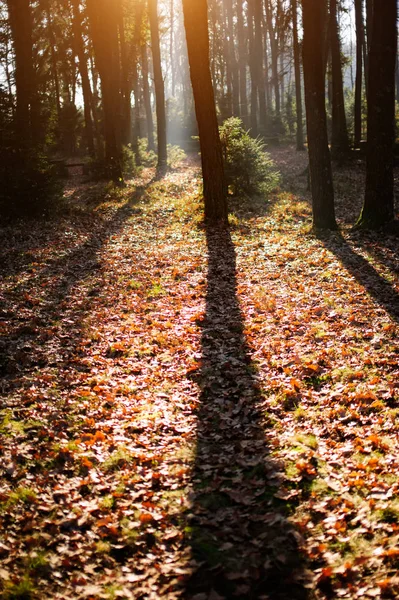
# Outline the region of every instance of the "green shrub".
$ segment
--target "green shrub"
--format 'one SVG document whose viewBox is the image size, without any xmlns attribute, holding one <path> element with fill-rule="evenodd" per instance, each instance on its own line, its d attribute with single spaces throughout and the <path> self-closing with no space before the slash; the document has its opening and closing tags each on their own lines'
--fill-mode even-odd
<svg viewBox="0 0 399 600">
<path fill-rule="evenodd" d="M 264 145 L 259 138 L 252 138 L 244 128 L 241 119 L 232 116 L 224 122 L 220 129 L 220 134 L 224 159 L 225 171 L 228 185 L 234 195 L 249 194 L 265 194 L 271 192 L 279 182 L 279 173 L 275 170 L 271 158 L 264 150 Z"/>
<path fill-rule="evenodd" d="M 157 162 L 157 153 L 152 150 L 147 150 L 148 144 L 147 138 L 140 138 L 138 142 L 138 147 L 141 163 L 144 166 L 148 167 L 152 167 L 156 166 Z"/>
<path fill-rule="evenodd" d="M 175 168 L 180 162 L 186 158 L 186 154 L 184 150 L 177 145 L 173 145 L 169 144 L 167 146 L 167 163 L 170 168 Z"/>
<path fill-rule="evenodd" d="M 124 178 L 129 178 L 134 177 L 137 173 L 137 169 L 136 165 L 135 156 L 130 144 L 126 145 L 128 146 L 123 146 L 122 151 L 122 158 L 121 156 L 122 164 L 122 173 Z"/>
</svg>

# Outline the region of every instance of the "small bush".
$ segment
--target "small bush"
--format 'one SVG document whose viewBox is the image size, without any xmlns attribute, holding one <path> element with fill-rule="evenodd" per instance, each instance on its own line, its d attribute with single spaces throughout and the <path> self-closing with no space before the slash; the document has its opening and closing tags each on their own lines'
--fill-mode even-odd
<svg viewBox="0 0 399 600">
<path fill-rule="evenodd" d="M 275 171 L 273 163 L 269 156 L 264 150 L 264 145 L 259 138 L 253 139 L 243 127 L 242 120 L 236 117 L 231 117 L 224 122 L 220 129 L 220 134 L 223 152 L 225 171 L 228 185 L 234 195 L 249 194 L 263 194 L 271 192 L 279 182 L 279 173 Z"/>
<path fill-rule="evenodd" d="M 186 158 L 186 154 L 184 150 L 177 145 L 173 145 L 169 144 L 167 146 L 167 163 L 170 168 L 175 168 L 180 162 Z"/>
<path fill-rule="evenodd" d="M 147 149 L 148 145 L 147 138 L 140 138 L 138 142 L 138 146 L 141 163 L 144 166 L 148 167 L 152 167 L 156 166 L 157 162 L 157 155 L 155 151 Z"/>
<path fill-rule="evenodd" d="M 128 146 L 123 146 L 122 151 L 122 158 L 121 156 L 122 164 L 122 172 L 124 178 L 129 178 L 133 177 L 137 174 L 137 170 L 135 158 L 134 153 L 131 147 L 131 144 L 127 145 Z"/>
</svg>

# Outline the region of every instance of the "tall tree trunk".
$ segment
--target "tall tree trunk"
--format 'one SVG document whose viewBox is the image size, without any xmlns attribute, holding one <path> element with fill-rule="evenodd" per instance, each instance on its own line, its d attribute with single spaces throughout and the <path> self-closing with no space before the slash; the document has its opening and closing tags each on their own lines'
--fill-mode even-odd
<svg viewBox="0 0 399 600">
<path fill-rule="evenodd" d="M 254 48 L 256 59 L 256 71 L 255 69 L 257 91 L 259 103 L 259 128 L 262 135 L 266 135 L 267 123 L 267 114 L 266 97 L 263 74 L 263 60 L 264 54 L 263 49 L 262 26 L 262 0 L 248 0 L 254 3 L 253 11 L 254 21 Z"/>
<path fill-rule="evenodd" d="M 292 19 L 293 29 L 293 42 L 294 58 L 295 80 L 296 106 L 296 135 L 297 151 L 304 151 L 303 126 L 303 115 L 302 100 L 301 81 L 300 58 L 300 53 L 298 37 L 298 19 L 297 0 L 291 0 Z"/>
<path fill-rule="evenodd" d="M 333 156 L 339 157 L 348 152 L 349 148 L 349 144 L 345 110 L 341 53 L 341 47 L 337 17 L 337 0 L 330 0 L 330 24 L 331 46 L 332 84 L 332 128 L 331 147 Z"/>
<path fill-rule="evenodd" d="M 355 94 L 354 117 L 354 147 L 359 148 L 361 139 L 362 127 L 362 95 L 363 75 L 362 71 L 363 63 L 364 33 L 363 8 L 363 0 L 355 0 L 356 39 L 356 71 Z"/>
<path fill-rule="evenodd" d="M 222 151 L 218 127 L 213 89 L 209 65 L 209 51 L 207 5 L 206 0 L 183 0 L 184 19 L 191 79 L 200 140 L 204 198 L 205 202 L 205 219 L 212 223 L 227 223 L 227 189 L 224 174 Z"/>
<path fill-rule="evenodd" d="M 269 32 L 270 45 L 271 57 L 272 77 L 275 99 L 275 111 L 277 129 L 280 133 L 282 129 L 281 116 L 281 102 L 280 87 L 278 67 L 278 34 L 273 26 L 272 11 L 272 5 L 269 0 L 266 0 L 266 19 Z"/>
<path fill-rule="evenodd" d="M 73 16 L 73 29 L 75 46 L 79 64 L 79 69 L 81 78 L 84 104 L 84 115 L 88 154 L 93 157 L 95 156 L 94 131 L 92 116 L 92 94 L 90 81 L 88 71 L 87 58 L 84 46 L 82 30 L 82 18 L 79 6 L 79 0 L 72 0 Z"/>
<path fill-rule="evenodd" d="M 328 144 L 326 111 L 325 106 L 325 87 L 323 49 L 324 12 L 319 0 L 302 0 L 304 37 L 303 42 L 303 58 L 308 141 L 311 182 L 313 217 L 313 224 L 315 228 L 328 229 L 336 229 L 334 203 L 334 195 L 330 155 Z"/>
<path fill-rule="evenodd" d="M 172 97 L 176 96 L 175 95 L 175 77 L 174 42 L 174 0 L 170 0 L 170 31 L 169 48 L 170 58 L 171 64 L 170 62 L 171 89 Z"/>
<path fill-rule="evenodd" d="M 232 107 L 234 116 L 240 116 L 239 84 L 239 77 L 238 64 L 235 51 L 235 44 L 233 12 L 233 0 L 227 0 L 226 7 L 228 34 L 228 45 L 229 59 L 231 71 Z"/>
<path fill-rule="evenodd" d="M 127 146 L 131 141 L 132 137 L 131 100 L 131 92 L 130 67 L 127 50 L 127 46 L 125 36 L 125 28 L 122 1 L 117 0 L 115 8 L 117 16 L 117 25 L 118 29 L 120 50 L 121 72 L 121 140 L 122 144 Z M 138 64 L 135 52 L 133 58 L 134 65 Z M 136 152 L 136 162 L 138 154 L 137 148 L 133 148 Z"/>
<path fill-rule="evenodd" d="M 118 40 L 117 21 L 113 3 L 109 0 L 87 0 L 87 9 L 90 20 L 93 44 L 96 60 L 96 65 L 98 69 L 101 82 L 102 100 L 104 119 L 105 149 L 105 157 L 110 177 L 117 183 L 122 182 L 122 174 L 121 153 L 122 155 L 120 128 L 121 105 L 120 100 L 120 59 Z"/>
<path fill-rule="evenodd" d="M 366 0 L 366 32 L 364 48 L 364 55 L 365 75 L 366 97 L 368 97 L 369 69 L 369 54 L 371 42 L 373 16 L 374 0 Z"/>
<path fill-rule="evenodd" d="M 34 72 L 32 32 L 33 28 L 32 15 L 30 0 L 7 0 L 9 19 L 15 54 L 15 66 L 16 103 L 15 124 L 16 134 L 21 148 L 38 145 L 40 137 L 40 119 L 36 77 Z"/>
<path fill-rule="evenodd" d="M 51 58 L 51 68 L 54 85 L 55 98 L 56 102 L 56 108 L 57 112 L 58 122 L 60 121 L 61 108 L 60 95 L 60 89 L 58 71 L 57 62 L 57 58 L 55 44 L 55 38 L 51 13 L 51 9 L 49 0 L 45 0 L 44 7 L 46 15 L 47 21 L 47 27 L 50 50 Z"/>
<path fill-rule="evenodd" d="M 160 47 L 158 23 L 157 4 L 157 0 L 148 0 L 148 7 L 151 36 L 151 45 L 153 61 L 154 79 L 156 102 L 158 149 L 158 168 L 162 168 L 166 166 L 167 162 L 166 118 L 164 82 L 162 73 Z"/>
<path fill-rule="evenodd" d="M 142 1 L 139 1 L 135 3 L 134 33 L 131 48 L 130 64 L 127 64 L 127 71 L 130 65 L 132 72 L 132 85 L 134 97 L 134 121 L 131 133 L 132 148 L 135 156 L 136 164 L 141 166 L 141 159 L 139 150 L 140 126 L 140 92 L 138 66 L 138 54 L 142 44 L 142 26 L 144 5 Z M 129 101 L 129 109 L 131 114 L 131 104 Z M 148 87 L 148 74 L 147 76 L 147 89 Z"/>
<path fill-rule="evenodd" d="M 250 117 L 251 133 L 254 138 L 258 135 L 258 105 L 257 82 L 257 61 L 255 41 L 253 7 L 251 1 L 248 4 L 248 17 L 249 51 L 249 64 L 251 87 L 251 92 L 250 96 L 251 102 L 251 110 Z"/>
<path fill-rule="evenodd" d="M 151 98 L 148 77 L 148 64 L 147 47 L 145 43 L 141 44 L 141 55 L 142 77 L 143 94 L 144 104 L 146 115 L 147 134 L 148 146 L 147 150 L 155 150 L 153 117 L 152 113 Z"/>
<path fill-rule="evenodd" d="M 250 126 L 248 116 L 247 83 L 247 38 L 245 34 L 243 12 L 244 8 L 242 0 L 237 0 L 236 8 L 237 28 L 238 47 L 239 75 L 240 110 L 240 114 L 245 127 L 247 128 Z"/>
<path fill-rule="evenodd" d="M 397 0 L 385 0 L 374 4 L 369 55 L 369 80 L 368 103 L 366 188 L 363 208 L 359 220 L 358 225 L 365 228 L 377 228 L 388 223 L 394 219 L 394 180 L 393 173 L 395 129 L 395 70 L 397 50 Z"/>
</svg>

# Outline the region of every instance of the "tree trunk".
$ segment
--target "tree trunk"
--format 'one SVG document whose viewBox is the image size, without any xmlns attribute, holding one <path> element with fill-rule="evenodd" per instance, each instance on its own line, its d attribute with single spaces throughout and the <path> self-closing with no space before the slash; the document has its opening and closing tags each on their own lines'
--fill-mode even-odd
<svg viewBox="0 0 399 600">
<path fill-rule="evenodd" d="M 120 50 L 121 72 L 121 143 L 126 146 L 131 142 L 132 138 L 131 100 L 131 91 L 130 68 L 127 51 L 127 46 L 125 36 L 125 29 L 123 9 L 121 0 L 117 0 L 115 9 L 117 16 L 117 25 L 118 29 Z M 136 52 L 134 54 L 132 61 L 136 67 L 137 61 Z M 138 155 L 137 148 L 132 148 L 135 152 L 136 160 Z"/>
<path fill-rule="evenodd" d="M 183 0 L 183 7 L 191 81 L 194 95 L 194 100 L 200 140 L 203 181 L 203 189 L 205 204 L 205 219 L 211 223 L 227 224 L 227 191 L 224 174 L 222 151 L 219 134 L 213 90 L 209 65 L 209 48 L 207 10 L 207 0 Z"/>
<path fill-rule="evenodd" d="M 301 82 L 300 59 L 300 53 L 298 37 L 298 22 L 297 0 L 291 0 L 292 19 L 293 29 L 293 42 L 294 58 L 295 80 L 296 104 L 296 135 L 297 151 L 304 151 L 303 126 L 303 118 L 302 99 Z"/>
<path fill-rule="evenodd" d="M 341 47 L 337 17 L 337 0 L 330 0 L 330 20 L 331 52 L 332 80 L 332 130 L 331 145 L 332 155 L 338 158 L 348 152 L 349 148 L 349 144 L 345 110 L 342 67 L 341 52 Z"/>
<path fill-rule="evenodd" d="M 363 0 L 355 0 L 356 37 L 356 71 L 355 94 L 354 117 L 354 147 L 359 148 L 361 139 L 362 127 L 362 95 L 363 75 L 362 71 L 363 63 L 364 33 L 363 8 Z"/>
<path fill-rule="evenodd" d="M 157 125 L 158 147 L 158 168 L 162 168 L 166 166 L 167 162 L 166 118 L 164 82 L 162 73 L 160 47 L 157 8 L 157 0 L 148 0 L 148 7 L 151 36 L 151 43 L 153 62 L 156 103 Z"/>
<path fill-rule="evenodd" d="M 248 0 L 254 3 L 253 11 L 254 21 L 254 47 L 256 63 L 256 71 L 255 69 L 257 91 L 259 103 L 259 128 L 261 135 L 266 135 L 267 123 L 267 114 L 266 97 L 263 74 L 263 60 L 264 54 L 263 49 L 262 26 L 262 0 Z"/>
<path fill-rule="evenodd" d="M 278 67 L 278 34 L 273 26 L 272 13 L 272 5 L 269 0 L 266 0 L 266 17 L 269 34 L 271 57 L 272 77 L 275 99 L 275 111 L 277 132 L 281 132 L 283 128 L 281 121 L 281 102 L 280 87 Z"/>
<path fill-rule="evenodd" d="M 251 110 L 250 117 L 251 133 L 254 138 L 258 135 L 258 105 L 257 82 L 257 60 L 255 48 L 254 21 L 252 2 L 248 2 L 248 20 L 249 54 L 249 65 L 251 85 Z"/>
<path fill-rule="evenodd" d="M 395 129 L 395 71 L 397 48 L 397 0 L 385 0 L 374 5 L 369 55 L 369 80 L 368 103 L 366 188 L 363 208 L 358 223 L 360 227 L 376 229 L 394 220 L 394 180 L 393 173 Z"/>
<path fill-rule="evenodd" d="M 88 72 L 87 59 L 85 51 L 82 33 L 82 19 L 79 6 L 79 0 L 72 0 L 73 16 L 73 29 L 75 46 L 79 64 L 79 69 L 81 77 L 83 95 L 85 127 L 87 143 L 88 154 L 93 157 L 95 156 L 94 131 L 92 117 L 92 94 L 90 81 Z"/>
<path fill-rule="evenodd" d="M 155 150 L 153 116 L 152 111 L 150 90 L 149 86 L 148 77 L 148 64 L 147 47 L 144 42 L 141 46 L 141 56 L 142 76 L 143 92 L 144 104 L 146 115 L 147 135 L 148 145 L 147 150 Z"/>
<path fill-rule="evenodd" d="M 50 4 L 49 0 L 46 0 L 44 6 L 46 14 L 47 22 L 47 27 L 48 35 L 51 57 L 51 67 L 54 85 L 58 123 L 60 120 L 61 107 L 60 96 L 60 89 L 58 72 L 57 63 L 57 59 L 55 46 L 56 44 L 52 20 Z"/>
<path fill-rule="evenodd" d="M 120 92 L 120 74 L 119 51 L 117 29 L 117 21 L 113 3 L 109 0 L 87 0 L 87 9 L 91 25 L 92 37 L 97 66 L 101 82 L 102 100 L 104 119 L 105 149 L 105 157 L 109 175 L 115 183 L 122 183 L 122 178 L 120 120 L 121 113 Z"/>
<path fill-rule="evenodd" d="M 244 9 L 242 0 L 237 0 L 236 10 L 237 22 L 237 31 L 239 54 L 238 56 L 239 66 L 240 114 L 245 127 L 249 127 L 247 95 L 247 41 L 244 29 L 243 9 Z"/>
<path fill-rule="evenodd" d="M 7 0 L 10 25 L 14 48 L 15 58 L 16 109 L 15 118 L 15 129 L 19 144 L 21 148 L 38 145 L 40 137 L 40 117 L 37 87 L 33 63 L 33 47 L 32 34 L 33 26 L 30 0 Z"/>
<path fill-rule="evenodd" d="M 334 195 L 330 155 L 328 144 L 326 111 L 325 106 L 325 86 L 323 52 L 324 10 L 319 0 L 302 0 L 304 37 L 303 42 L 303 58 L 308 141 L 313 215 L 313 224 L 315 228 L 328 229 L 336 229 L 334 203 Z"/>
<path fill-rule="evenodd" d="M 233 14 L 233 0 L 227 0 L 226 8 L 229 46 L 229 58 L 231 71 L 232 95 L 233 116 L 240 116 L 239 83 L 239 77 L 238 64 L 235 51 L 234 25 Z"/>
</svg>

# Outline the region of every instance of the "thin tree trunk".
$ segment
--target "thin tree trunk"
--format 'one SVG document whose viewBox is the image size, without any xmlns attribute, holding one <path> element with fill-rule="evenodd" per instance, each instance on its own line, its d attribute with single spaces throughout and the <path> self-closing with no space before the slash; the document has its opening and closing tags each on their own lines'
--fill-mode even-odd
<svg viewBox="0 0 399 600">
<path fill-rule="evenodd" d="M 363 0 L 355 0 L 356 37 L 356 71 L 355 94 L 354 117 L 354 147 L 359 148 L 361 139 L 362 127 L 362 96 L 363 74 L 362 72 L 363 62 L 364 32 L 363 9 Z"/>
<path fill-rule="evenodd" d="M 44 7 L 45 9 L 47 21 L 47 28 L 50 48 L 51 58 L 51 69 L 53 78 L 58 121 L 59 123 L 61 111 L 60 92 L 59 78 L 58 73 L 56 50 L 55 47 L 56 43 L 55 38 L 52 20 L 50 4 L 49 0 L 46 0 Z"/>
<path fill-rule="evenodd" d="M 250 97 L 251 101 L 251 112 L 250 117 L 251 133 L 254 138 L 258 135 L 258 105 L 257 82 L 257 62 L 254 29 L 254 19 L 252 3 L 248 2 L 248 22 L 249 44 L 249 65 L 251 85 L 251 93 Z"/>
<path fill-rule="evenodd" d="M 303 115 L 302 100 L 301 81 L 300 58 L 300 53 L 298 37 L 298 19 L 297 0 L 291 0 L 292 19 L 293 27 L 294 64 L 295 74 L 296 111 L 296 135 L 297 151 L 304 151 L 303 126 Z"/>
<path fill-rule="evenodd" d="M 154 127 L 152 110 L 151 103 L 151 98 L 149 85 L 148 78 L 148 64 L 147 47 L 145 43 L 141 45 L 141 56 L 142 76 L 143 94 L 144 104 L 146 115 L 147 134 L 148 144 L 148 150 L 155 150 L 154 133 Z"/>
<path fill-rule="evenodd" d="M 87 64 L 87 59 L 82 35 L 82 19 L 79 6 L 79 0 L 72 0 L 73 16 L 73 28 L 76 53 L 78 57 L 82 86 L 84 106 L 84 115 L 88 154 L 93 157 L 95 156 L 94 134 L 94 130 L 91 112 L 92 112 L 92 93 Z"/>
<path fill-rule="evenodd" d="M 121 0 L 117 0 L 115 9 L 117 16 L 117 25 L 118 29 L 120 50 L 121 72 L 121 140 L 122 144 L 126 146 L 131 142 L 132 136 L 131 101 L 131 93 L 130 66 L 127 54 L 127 46 L 125 36 L 125 30 L 123 8 Z M 135 66 L 137 62 L 136 55 L 133 55 L 133 62 Z M 136 155 L 136 162 L 137 160 L 137 153 Z"/>
<path fill-rule="evenodd" d="M 203 182 L 203 189 L 205 204 L 205 219 L 211 223 L 227 223 L 227 189 L 224 174 L 222 151 L 218 127 L 213 89 L 209 65 L 209 51 L 207 5 L 206 0 L 183 0 L 184 21 L 185 25 L 190 72 L 200 141 Z"/>
<path fill-rule="evenodd" d="M 228 36 L 229 40 L 228 44 L 231 73 L 232 100 L 233 116 L 240 116 L 239 79 L 239 75 L 238 64 L 235 52 L 234 27 L 233 12 L 233 0 L 227 0 L 226 8 L 227 18 Z"/>
<path fill-rule="evenodd" d="M 348 152 L 349 148 L 349 144 L 345 110 L 343 83 L 342 65 L 341 56 L 341 48 L 337 18 L 337 0 L 330 0 L 330 24 L 331 46 L 332 84 L 332 128 L 331 147 L 333 156 L 339 157 Z"/>
<path fill-rule="evenodd" d="M 148 7 L 151 36 L 151 43 L 153 62 L 157 120 L 158 152 L 158 168 L 162 168 L 166 166 L 167 162 L 166 118 L 164 82 L 162 73 L 160 47 L 157 8 L 157 0 L 148 0 Z"/>
<path fill-rule="evenodd" d="M 238 47 L 239 51 L 238 57 L 239 65 L 239 79 L 240 101 L 240 114 L 245 127 L 249 127 L 248 111 L 247 88 L 247 41 L 244 30 L 244 26 L 243 11 L 244 9 L 242 0 L 237 0 L 236 8 L 237 26 Z"/>
<path fill-rule="evenodd" d="M 303 57 L 308 140 L 313 214 L 313 224 L 315 228 L 328 229 L 336 229 L 334 203 L 334 195 L 330 155 L 328 144 L 326 111 L 325 106 L 325 86 L 323 52 L 324 10 L 319 0 L 302 0 L 304 37 L 303 42 Z"/>
</svg>

